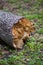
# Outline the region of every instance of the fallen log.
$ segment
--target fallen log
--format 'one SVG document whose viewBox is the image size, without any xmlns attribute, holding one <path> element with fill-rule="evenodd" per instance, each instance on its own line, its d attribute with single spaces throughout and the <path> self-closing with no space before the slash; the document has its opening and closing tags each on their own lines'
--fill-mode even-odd
<svg viewBox="0 0 43 65">
<path fill-rule="evenodd" d="M 4 41 L 9 45 L 15 48 L 20 48 L 21 49 L 22 48 L 24 44 L 24 39 L 25 41 L 28 37 L 29 38 L 30 35 L 33 31 L 34 33 L 34 27 L 32 22 L 21 16 L 18 16 L 13 14 L 9 12 L 0 11 L 0 38 Z"/>
</svg>

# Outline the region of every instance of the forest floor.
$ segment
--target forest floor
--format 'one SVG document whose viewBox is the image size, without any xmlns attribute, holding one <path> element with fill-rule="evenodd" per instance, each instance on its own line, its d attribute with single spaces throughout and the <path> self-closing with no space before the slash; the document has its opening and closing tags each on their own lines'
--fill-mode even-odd
<svg viewBox="0 0 43 65">
<path fill-rule="evenodd" d="M 6 1 L 3 6 L 3 9 L 1 10 L 8 11 L 9 11 L 13 13 L 14 14 L 21 15 L 32 21 L 34 21 L 36 30 L 34 35 L 30 36 L 31 37 L 27 40 L 26 44 L 22 50 L 20 50 L 14 49 L 6 45 L 4 45 L 2 44 L 6 42 L 3 42 L 0 38 L 0 65 L 43 65 L 43 11 L 42 13 L 43 9 L 43 0 L 6 0 Z"/>
</svg>

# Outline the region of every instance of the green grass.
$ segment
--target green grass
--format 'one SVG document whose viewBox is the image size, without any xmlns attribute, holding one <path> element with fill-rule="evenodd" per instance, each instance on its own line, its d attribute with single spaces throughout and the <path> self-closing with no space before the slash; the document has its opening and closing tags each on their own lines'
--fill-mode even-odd
<svg viewBox="0 0 43 65">
<path fill-rule="evenodd" d="M 14 3 L 20 0 L 7 0 L 7 2 L 12 3 Z"/>
<path fill-rule="evenodd" d="M 23 65 L 27 65 L 25 64 L 30 65 L 35 65 L 33 64 L 39 65 L 37 64 L 42 65 L 42 58 L 43 60 L 42 56 L 43 56 L 40 50 L 42 48 L 42 44 L 38 42 L 39 43 L 36 43 L 34 37 L 32 37 L 28 40 L 27 41 L 26 43 L 28 44 L 24 46 L 24 50 L 22 50 L 22 51 L 17 53 L 17 55 L 13 54 L 9 56 L 11 57 L 7 59 L 0 60 L 0 65 L 2 64 L 5 65 L 21 65 L 19 64 Z M 28 59 L 28 62 L 25 61 L 25 59 Z M 28 55 L 25 56 L 25 54 L 28 54 Z M 31 40 L 32 40 L 32 41 L 31 42 Z M 15 49 L 15 51 L 16 51 L 16 50 Z M 30 53 L 28 53 L 28 52 L 29 52 Z"/>
<path fill-rule="evenodd" d="M 43 28 L 39 28 L 41 29 L 37 30 L 37 33 L 42 34 L 43 34 Z"/>
</svg>

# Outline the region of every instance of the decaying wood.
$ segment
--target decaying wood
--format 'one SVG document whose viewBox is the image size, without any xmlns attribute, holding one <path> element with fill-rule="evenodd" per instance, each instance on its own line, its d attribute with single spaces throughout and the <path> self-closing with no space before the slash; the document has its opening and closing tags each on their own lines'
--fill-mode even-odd
<svg viewBox="0 0 43 65">
<path fill-rule="evenodd" d="M 28 20 L 21 16 L 13 15 L 12 13 L 8 12 L 6 12 L 0 11 L 0 38 L 3 40 L 9 45 L 15 48 L 20 48 L 21 49 L 22 48 L 24 44 L 24 40 L 28 38 L 29 38 L 29 37 L 32 31 L 33 32 L 34 32 L 34 28 L 33 23 L 29 20 Z"/>
</svg>

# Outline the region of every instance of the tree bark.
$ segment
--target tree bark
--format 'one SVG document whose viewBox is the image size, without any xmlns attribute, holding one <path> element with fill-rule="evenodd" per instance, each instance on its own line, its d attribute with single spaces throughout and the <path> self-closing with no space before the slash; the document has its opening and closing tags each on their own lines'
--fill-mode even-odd
<svg viewBox="0 0 43 65">
<path fill-rule="evenodd" d="M 6 12 L 0 11 L 0 39 L 1 39 L 7 43 L 9 45 L 13 47 L 14 47 L 13 44 L 13 38 L 12 31 L 11 31 L 14 24 L 16 24 L 19 20 L 20 19 L 24 17 L 20 16 L 14 15 L 13 14 L 9 12 L 10 13 Z"/>
</svg>

